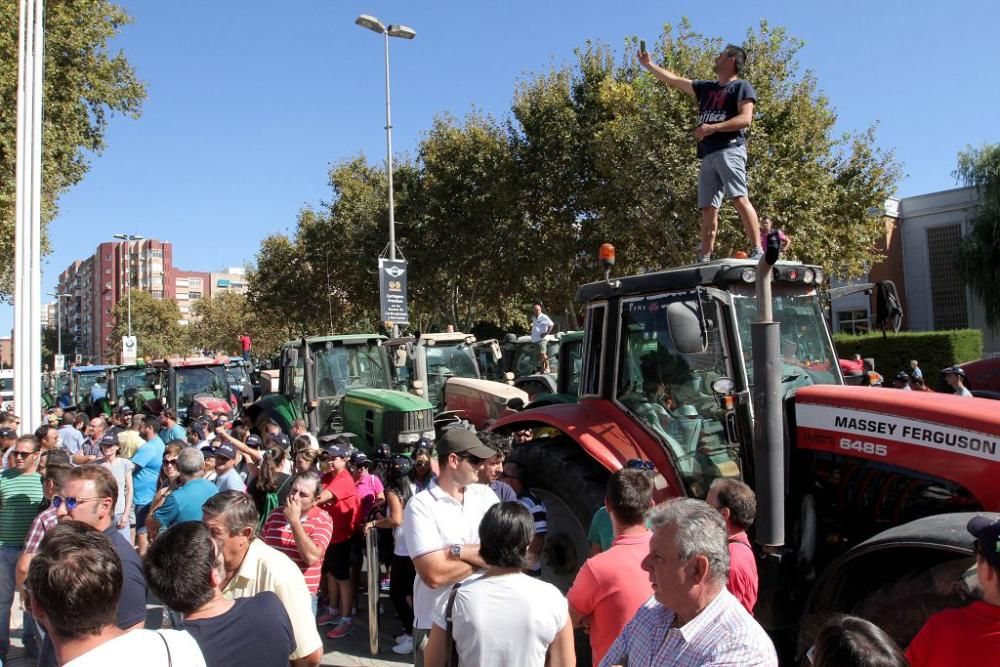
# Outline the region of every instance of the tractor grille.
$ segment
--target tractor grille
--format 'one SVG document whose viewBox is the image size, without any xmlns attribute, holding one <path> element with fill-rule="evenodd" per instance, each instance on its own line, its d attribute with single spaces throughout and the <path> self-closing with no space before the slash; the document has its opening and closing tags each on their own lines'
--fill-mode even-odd
<svg viewBox="0 0 1000 667">
<path fill-rule="evenodd" d="M 388 411 L 383 414 L 383 437 L 392 448 L 397 447 L 399 434 L 405 432 L 415 432 L 430 431 L 434 430 L 433 415 L 433 409 L 408 412 Z"/>
</svg>

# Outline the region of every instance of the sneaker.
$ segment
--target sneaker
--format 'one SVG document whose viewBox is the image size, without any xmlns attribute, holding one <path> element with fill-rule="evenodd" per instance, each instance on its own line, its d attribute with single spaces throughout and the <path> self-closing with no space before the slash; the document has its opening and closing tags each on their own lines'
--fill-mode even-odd
<svg viewBox="0 0 1000 667">
<path fill-rule="evenodd" d="M 705 255 L 698 255 L 697 263 L 707 263 L 712 261 L 712 259 L 711 254 L 707 254 Z"/>
<path fill-rule="evenodd" d="M 327 638 L 336 639 L 344 637 L 352 633 L 354 628 L 353 623 L 350 619 L 341 619 L 331 631 L 327 634 Z"/>
<path fill-rule="evenodd" d="M 337 625 L 342 619 L 341 615 L 337 612 L 328 608 L 327 612 L 317 618 L 317 624 L 321 626 L 332 625 Z"/>
<path fill-rule="evenodd" d="M 414 647 L 413 640 L 411 635 L 403 635 L 403 639 L 395 645 L 392 649 L 393 652 L 398 655 L 406 655 L 412 653 Z"/>
<path fill-rule="evenodd" d="M 383 591 L 389 591 L 390 587 L 390 579 L 386 577 L 381 579 L 380 584 L 380 589 Z"/>
<path fill-rule="evenodd" d="M 403 640 L 409 637 L 412 641 L 412 637 L 411 635 L 404 632 L 404 633 L 394 637 L 394 643 L 397 644 L 401 643 Z"/>
<path fill-rule="evenodd" d="M 762 258 L 764 254 L 763 249 L 757 246 L 748 256 L 748 260 L 758 260 Z"/>
</svg>

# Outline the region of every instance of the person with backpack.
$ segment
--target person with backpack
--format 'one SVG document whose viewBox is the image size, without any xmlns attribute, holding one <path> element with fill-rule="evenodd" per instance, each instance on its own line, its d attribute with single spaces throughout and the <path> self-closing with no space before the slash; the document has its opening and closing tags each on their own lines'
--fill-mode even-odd
<svg viewBox="0 0 1000 667">
<path fill-rule="evenodd" d="M 263 453 L 257 468 L 257 473 L 249 482 L 247 486 L 247 493 L 252 499 L 261 519 L 261 524 L 281 505 L 288 494 L 290 475 L 281 471 L 285 460 L 285 449 L 276 443 Z"/>
<path fill-rule="evenodd" d="M 288 485 L 289 491 L 283 505 L 267 515 L 260 533 L 265 543 L 288 556 L 302 572 L 311 596 L 313 614 L 316 615 L 323 561 L 333 533 L 333 524 L 329 514 L 316 504 L 322 490 L 320 473 L 314 469 L 294 475 Z"/>
</svg>

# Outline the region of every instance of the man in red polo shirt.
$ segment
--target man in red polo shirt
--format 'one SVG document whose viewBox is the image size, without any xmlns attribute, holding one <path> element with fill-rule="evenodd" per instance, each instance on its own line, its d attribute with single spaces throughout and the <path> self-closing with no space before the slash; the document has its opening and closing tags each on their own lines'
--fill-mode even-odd
<svg viewBox="0 0 1000 667">
<path fill-rule="evenodd" d="M 316 504 L 322 488 L 319 473 L 313 469 L 298 474 L 292 479 L 284 507 L 276 508 L 267 519 L 261 532 L 265 543 L 287 555 L 301 570 L 312 598 L 314 616 L 317 610 L 317 600 L 323 561 L 332 536 L 333 526 L 330 515 Z"/>
<path fill-rule="evenodd" d="M 356 484 L 347 467 L 351 451 L 349 447 L 339 443 L 340 435 L 331 440 L 321 444 L 321 465 L 324 471 L 321 481 L 322 487 L 318 501 L 319 506 L 329 513 L 333 525 L 331 539 L 324 558 L 323 571 L 327 577 L 327 590 L 329 598 L 329 610 L 318 619 L 319 625 L 335 625 L 327 636 L 334 639 L 346 636 L 353 631 L 352 614 L 353 597 L 350 579 L 351 539 L 358 525 L 360 508 Z"/>
<path fill-rule="evenodd" d="M 743 482 L 732 478 L 718 478 L 711 484 L 706 501 L 721 513 L 726 522 L 730 565 L 727 588 L 735 596 L 752 616 L 758 595 L 758 575 L 756 558 L 748 539 L 746 531 L 754 522 L 756 510 L 756 499 L 753 490 Z"/>
<path fill-rule="evenodd" d="M 978 516 L 969 521 L 967 529 L 975 538 L 976 571 L 982 590 L 982 599 L 963 607 L 942 611 L 930 617 L 906 649 L 906 656 L 912 667 L 943 667 L 994 664 L 1000 654 L 1000 521 Z"/>
<path fill-rule="evenodd" d="M 592 557 L 583 565 L 567 595 L 570 614 L 574 626 L 589 625 L 593 665 L 598 664 L 621 631 L 653 593 L 648 575 L 642 570 L 641 563 L 648 554 L 651 532 L 645 527 L 645 513 L 652 505 L 652 483 L 648 474 L 640 470 L 624 468 L 611 475 L 606 488 L 606 505 L 615 536 L 609 549 Z"/>
</svg>

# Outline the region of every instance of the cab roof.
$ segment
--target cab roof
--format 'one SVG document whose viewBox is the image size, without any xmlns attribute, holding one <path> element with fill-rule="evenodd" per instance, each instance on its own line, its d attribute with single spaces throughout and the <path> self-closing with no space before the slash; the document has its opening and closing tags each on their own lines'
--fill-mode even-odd
<svg viewBox="0 0 1000 667">
<path fill-rule="evenodd" d="M 378 344 L 386 340 L 386 337 L 378 334 L 347 334 L 345 335 L 317 336 L 309 337 L 305 337 L 306 342 L 310 345 L 329 342 L 336 344 L 347 345 Z M 283 344 L 281 348 L 293 347 L 300 346 L 302 338 L 288 341 Z"/>
<path fill-rule="evenodd" d="M 735 283 L 743 283 L 741 276 L 744 269 L 757 269 L 757 260 L 725 258 L 705 263 L 694 264 L 631 276 L 611 277 L 610 282 L 602 280 L 582 285 L 577 289 L 576 300 L 582 303 L 614 297 L 691 289 L 701 286 L 710 286 L 724 289 Z M 773 265 L 776 273 L 775 282 L 790 284 L 798 283 L 805 287 L 817 287 L 816 282 L 810 283 L 805 281 L 806 269 L 810 269 L 813 276 L 823 276 L 821 267 L 796 262 L 780 261 Z"/>
<path fill-rule="evenodd" d="M 70 369 L 71 372 L 76 373 L 88 373 L 105 372 L 110 369 L 117 367 L 113 365 L 91 365 L 87 366 L 76 366 Z"/>
</svg>

